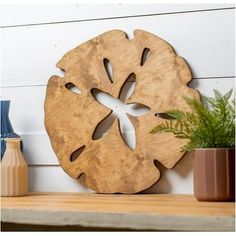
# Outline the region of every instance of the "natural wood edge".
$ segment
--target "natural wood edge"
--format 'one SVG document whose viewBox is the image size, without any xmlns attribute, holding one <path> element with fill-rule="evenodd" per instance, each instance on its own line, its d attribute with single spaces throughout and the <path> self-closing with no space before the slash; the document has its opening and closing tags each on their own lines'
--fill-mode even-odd
<svg viewBox="0 0 236 236">
<path fill-rule="evenodd" d="M 235 218 L 234 203 L 224 202 L 198 202 L 192 195 L 180 194 L 135 194 L 131 195 L 119 194 L 74 193 L 59 193 L 31 192 L 27 197 L 2 197 L 1 222 L 6 223 L 32 225 L 39 227 L 40 225 L 57 227 L 67 227 L 98 228 L 103 229 L 108 228 L 116 230 L 121 230 L 125 229 L 139 231 L 147 230 L 158 231 L 235 231 Z"/>
<path fill-rule="evenodd" d="M 232 216 L 213 217 L 191 216 L 163 215 L 155 214 L 131 213 L 127 214 L 121 213 L 99 212 L 79 212 L 63 211 L 65 212 L 58 211 L 42 210 L 8 209 L 2 209 L 2 222 L 38 225 L 36 224 L 56 226 L 71 226 L 90 227 L 113 228 L 121 229 L 124 228 L 136 230 L 165 230 L 188 231 L 235 231 L 235 218 Z"/>
</svg>

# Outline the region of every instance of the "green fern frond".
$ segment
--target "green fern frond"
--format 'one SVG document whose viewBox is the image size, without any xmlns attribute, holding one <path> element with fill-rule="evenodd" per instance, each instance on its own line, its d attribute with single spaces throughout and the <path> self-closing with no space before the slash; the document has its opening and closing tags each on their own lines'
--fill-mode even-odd
<svg viewBox="0 0 236 236">
<path fill-rule="evenodd" d="M 231 147 L 235 145 L 235 100 L 229 101 L 229 100 L 232 95 L 233 91 L 232 89 L 225 94 L 226 95 L 221 95 L 220 91 L 214 90 L 214 97 L 203 97 L 206 104 L 202 103 L 195 98 L 183 97 L 183 98 L 190 108 L 192 110 L 189 112 L 182 111 L 178 109 L 171 110 L 161 114 L 166 114 L 164 122 L 158 125 L 151 130 L 151 133 L 173 133 L 176 138 L 184 139 L 188 139 L 188 143 L 182 147 L 182 151 L 189 151 L 196 148 Z"/>
</svg>

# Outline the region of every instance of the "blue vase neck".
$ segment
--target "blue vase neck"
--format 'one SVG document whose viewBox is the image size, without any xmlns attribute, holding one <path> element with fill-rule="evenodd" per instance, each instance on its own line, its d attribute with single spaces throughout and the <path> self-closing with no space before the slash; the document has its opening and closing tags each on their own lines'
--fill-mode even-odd
<svg viewBox="0 0 236 236">
<path fill-rule="evenodd" d="M 14 133 L 14 131 L 10 122 L 9 117 L 9 111 L 10 101 L 1 101 L 1 135 L 5 134 L 9 134 Z"/>
</svg>

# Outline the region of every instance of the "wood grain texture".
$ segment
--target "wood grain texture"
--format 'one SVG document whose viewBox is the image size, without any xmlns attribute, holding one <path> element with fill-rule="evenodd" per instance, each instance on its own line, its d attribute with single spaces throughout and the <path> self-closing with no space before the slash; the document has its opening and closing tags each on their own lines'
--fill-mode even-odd
<svg viewBox="0 0 236 236">
<path fill-rule="evenodd" d="M 114 30 L 105 33 L 83 44 L 67 53 L 59 62 L 57 66 L 66 72 L 64 77 L 52 76 L 48 83 L 45 104 L 45 125 L 55 152 L 63 169 L 73 178 L 77 178 L 84 173 L 86 177 L 86 183 L 89 188 L 101 193 L 134 193 L 146 189 L 160 179 L 160 173 L 154 164 L 154 160 L 159 160 L 166 168 L 172 168 L 184 154 L 180 152 L 180 147 L 187 141 L 178 139 L 171 134 L 160 134 L 155 137 L 149 133 L 152 127 L 164 120 L 155 117 L 155 113 L 175 108 L 187 109 L 187 106 L 181 96 L 198 97 L 197 91 L 186 86 L 191 79 L 191 73 L 185 61 L 177 55 L 169 44 L 160 38 L 142 30 L 135 30 L 133 39 L 129 40 L 124 32 L 118 30 Z M 95 100 L 90 91 L 95 88 L 108 93 L 115 98 L 119 98 L 121 89 L 132 73 L 136 76 L 136 88 L 125 104 L 140 103 L 152 109 L 146 114 L 138 117 L 128 115 L 135 128 L 136 136 L 136 148 L 133 150 L 125 144 L 120 135 L 120 128 L 117 119 L 112 125 L 107 135 L 97 140 L 92 140 L 93 133 L 99 122 L 109 115 L 110 111 Z M 103 62 L 106 58 L 111 62 L 113 74 L 112 83 L 108 77 Z M 66 88 L 68 83 L 72 83 L 81 89 L 81 94 L 76 94 Z M 142 66 L 141 60 L 145 48 L 150 49 L 150 54 Z M 81 147 L 85 147 L 80 155 L 75 160 L 71 161 L 72 154 Z"/>
<path fill-rule="evenodd" d="M 178 230 L 183 231 L 187 230 L 198 231 L 233 231 L 234 227 L 235 207 L 234 203 L 226 202 L 199 202 L 191 195 L 146 194 L 128 195 L 110 195 L 65 193 L 61 194 L 46 193 L 36 194 L 25 197 L 21 197 L 1 198 L 2 206 L 2 214 L 1 218 L 2 222 L 30 224 L 53 225 L 76 225 L 86 227 L 106 227 L 151 230 Z"/>
</svg>

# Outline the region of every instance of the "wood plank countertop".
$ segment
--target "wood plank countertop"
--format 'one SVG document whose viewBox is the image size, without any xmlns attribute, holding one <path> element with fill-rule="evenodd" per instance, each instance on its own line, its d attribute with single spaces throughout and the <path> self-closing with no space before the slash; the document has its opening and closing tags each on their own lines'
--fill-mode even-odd
<svg viewBox="0 0 236 236">
<path fill-rule="evenodd" d="M 22 197 L 1 197 L 1 222 L 10 223 L 67 226 L 95 227 L 120 229 L 141 230 L 158 230 L 199 231 L 234 231 L 235 223 L 235 205 L 231 202 L 199 202 L 191 195 L 152 194 L 137 194 L 133 195 L 113 194 L 75 193 L 32 193 L 28 196 Z"/>
</svg>

